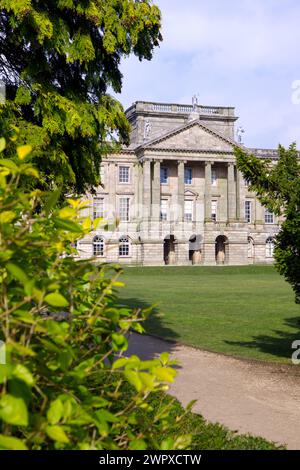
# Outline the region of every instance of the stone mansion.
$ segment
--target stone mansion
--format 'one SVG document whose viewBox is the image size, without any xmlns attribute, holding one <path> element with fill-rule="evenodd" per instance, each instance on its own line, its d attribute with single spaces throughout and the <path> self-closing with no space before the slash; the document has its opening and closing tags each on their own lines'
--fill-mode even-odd
<svg viewBox="0 0 300 470">
<path fill-rule="evenodd" d="M 107 156 L 103 161 L 101 170 L 102 182 L 94 195 L 86 195 L 90 203 L 86 210 L 93 218 L 104 217 L 107 228 L 100 225 L 98 230 L 77 243 L 79 257 L 95 257 L 104 262 L 115 262 L 133 265 L 214 265 L 218 264 L 239 265 L 258 263 L 271 263 L 273 259 L 274 238 L 279 231 L 279 220 L 261 205 L 254 194 L 249 191 L 247 184 L 236 167 L 233 147 L 242 144 L 235 141 L 235 124 L 237 119 L 234 108 L 201 106 L 194 100 L 192 105 L 136 102 L 125 112 L 132 128 L 130 147 L 124 147 L 119 154 Z M 248 149 L 261 158 L 277 159 L 277 150 Z"/>
</svg>

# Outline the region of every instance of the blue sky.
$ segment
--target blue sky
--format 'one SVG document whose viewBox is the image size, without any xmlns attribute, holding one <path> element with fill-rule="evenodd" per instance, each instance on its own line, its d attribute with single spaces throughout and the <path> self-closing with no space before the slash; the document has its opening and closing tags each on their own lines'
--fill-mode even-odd
<svg viewBox="0 0 300 470">
<path fill-rule="evenodd" d="M 279 142 L 287 146 L 293 141 L 297 141 L 300 148 L 300 105 L 292 102 L 292 83 L 300 79 L 300 0 L 155 0 L 162 12 L 164 41 L 156 51 L 151 62 L 140 62 L 133 56 L 122 63 L 122 71 L 124 75 L 123 90 L 119 98 L 125 107 L 138 100 L 189 103 L 193 94 L 199 93 L 199 103 L 207 105 L 235 106 L 239 121 L 246 129 L 244 141 L 248 147 L 276 148 Z"/>
</svg>

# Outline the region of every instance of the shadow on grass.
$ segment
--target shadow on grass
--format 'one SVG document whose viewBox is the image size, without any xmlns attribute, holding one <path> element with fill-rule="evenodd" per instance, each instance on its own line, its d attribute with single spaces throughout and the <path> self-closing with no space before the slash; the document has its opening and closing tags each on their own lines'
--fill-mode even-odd
<svg viewBox="0 0 300 470">
<path fill-rule="evenodd" d="M 277 357 L 282 358 L 290 359 L 292 355 L 295 350 L 292 347 L 292 343 L 296 340 L 300 340 L 300 316 L 298 317 L 289 318 L 285 320 L 284 325 L 290 328 L 294 328 L 296 332 L 291 332 L 274 330 L 274 336 L 264 335 L 254 336 L 252 341 L 239 342 L 235 341 L 224 341 L 229 345 L 238 346 L 242 347 L 255 349 L 260 351 Z"/>
<path fill-rule="evenodd" d="M 141 335 L 136 334 L 131 337 L 129 344 L 128 354 L 136 354 L 142 359 L 151 359 L 164 352 L 172 353 L 175 347 L 175 343 L 178 339 L 178 334 L 162 323 L 162 315 L 158 308 L 153 307 L 149 317 L 143 325 L 145 330 L 145 334 Z M 140 299 L 134 298 L 121 299 L 121 304 L 133 309 L 140 308 L 144 310 L 152 307 L 152 305 Z M 146 340 L 144 336 L 147 334 L 157 336 Z M 157 337 L 166 338 L 166 340 L 157 338 Z M 155 330 L 151 326 L 155 326 Z"/>
</svg>

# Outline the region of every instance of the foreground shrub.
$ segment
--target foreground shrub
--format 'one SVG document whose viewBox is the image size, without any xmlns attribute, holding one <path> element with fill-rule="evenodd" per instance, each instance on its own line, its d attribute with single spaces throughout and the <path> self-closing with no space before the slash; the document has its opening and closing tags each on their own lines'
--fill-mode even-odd
<svg viewBox="0 0 300 470">
<path fill-rule="evenodd" d="M 37 171 L 30 163 L 30 146 L 18 148 L 18 157 L 14 160 L 0 159 L 0 274 L 1 284 L 0 305 L 1 327 L 0 339 L 6 344 L 6 364 L 0 365 L 1 396 L 0 401 L 0 449 L 132 449 L 185 448 L 189 442 L 189 437 L 177 435 L 166 440 L 163 435 L 174 425 L 170 403 L 156 412 L 147 401 L 152 392 L 165 391 L 176 375 L 168 354 L 162 354 L 159 359 L 143 362 L 136 356 L 125 358 L 119 355 L 127 349 L 129 330 L 143 332 L 142 323 L 149 312 L 139 310 L 133 311 L 119 305 L 114 291 L 120 287 L 118 266 L 97 265 L 91 260 L 74 261 L 75 242 L 97 226 L 100 220 L 93 221 L 79 216 L 84 204 L 70 198 L 67 206 L 60 209 L 56 208 L 59 191 L 48 194 L 23 189 L 29 187 L 28 180 L 39 177 Z M 135 392 L 129 396 L 123 392 L 125 383 L 131 384 Z M 149 412 L 151 416 L 146 428 L 140 425 Z M 0 150 L 5 149 L 5 140 L 0 139 Z"/>
</svg>

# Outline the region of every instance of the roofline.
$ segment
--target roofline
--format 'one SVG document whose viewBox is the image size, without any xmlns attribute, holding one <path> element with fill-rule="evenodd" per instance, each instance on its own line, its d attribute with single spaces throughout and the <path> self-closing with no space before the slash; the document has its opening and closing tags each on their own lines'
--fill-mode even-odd
<svg viewBox="0 0 300 470">
<path fill-rule="evenodd" d="M 127 118 L 130 119 L 135 114 L 141 114 L 154 115 L 161 114 L 171 116 L 179 115 L 186 116 L 192 113 L 193 111 L 210 119 L 225 119 L 236 120 L 235 111 L 235 107 L 216 106 L 206 105 L 196 105 L 176 103 L 153 102 L 147 101 L 136 101 L 125 111 Z"/>
</svg>

